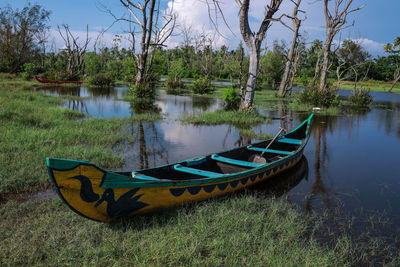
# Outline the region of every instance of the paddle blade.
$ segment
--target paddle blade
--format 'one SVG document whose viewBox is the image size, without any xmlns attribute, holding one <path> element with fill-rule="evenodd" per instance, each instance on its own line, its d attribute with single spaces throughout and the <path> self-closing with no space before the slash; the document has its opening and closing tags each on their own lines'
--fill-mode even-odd
<svg viewBox="0 0 400 267">
<path fill-rule="evenodd" d="M 265 164 L 267 163 L 265 158 L 259 155 L 253 154 L 255 155 L 250 156 L 249 161 L 255 163 Z"/>
</svg>

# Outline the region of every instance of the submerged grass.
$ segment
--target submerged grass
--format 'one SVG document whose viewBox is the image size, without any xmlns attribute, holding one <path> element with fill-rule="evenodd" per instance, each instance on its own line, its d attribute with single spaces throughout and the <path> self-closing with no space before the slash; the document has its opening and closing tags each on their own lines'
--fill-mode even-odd
<svg viewBox="0 0 400 267">
<path fill-rule="evenodd" d="M 184 206 L 168 210 L 157 214 L 121 219 L 109 224 L 94 222 L 74 214 L 59 200 L 45 201 L 30 203 L 19 203 L 11 201 L 0 207 L 0 240 L 0 265 L 103 265 L 156 266 L 164 265 L 181 266 L 219 266 L 223 265 L 278 266 L 349 266 L 357 263 L 360 259 L 346 237 L 336 239 L 333 250 L 318 243 L 309 232 L 314 223 L 311 219 L 307 219 L 287 204 L 258 195 L 245 194 L 243 195 L 215 199 L 189 206 Z"/>
<path fill-rule="evenodd" d="M 124 162 L 123 158 L 114 153 L 114 149 L 128 142 L 134 142 L 134 137 L 129 134 L 125 126 L 130 121 L 144 121 L 160 119 L 161 114 L 144 114 L 125 119 L 98 119 L 76 120 L 85 116 L 81 113 L 56 107 L 62 103 L 63 99 L 24 89 L 24 83 L 17 86 L 6 86 L 0 83 L 0 199 L 9 194 L 25 192 L 32 192 L 45 189 L 50 185 L 45 163 L 45 157 L 56 157 L 85 160 L 98 164 L 106 168 L 121 166 Z"/>
<path fill-rule="evenodd" d="M 198 125 L 215 125 L 221 124 L 244 125 L 251 125 L 263 123 L 267 122 L 269 119 L 255 112 L 241 111 L 236 111 L 216 110 L 218 111 L 202 113 L 194 116 L 183 117 L 180 119 L 181 121 Z"/>
</svg>

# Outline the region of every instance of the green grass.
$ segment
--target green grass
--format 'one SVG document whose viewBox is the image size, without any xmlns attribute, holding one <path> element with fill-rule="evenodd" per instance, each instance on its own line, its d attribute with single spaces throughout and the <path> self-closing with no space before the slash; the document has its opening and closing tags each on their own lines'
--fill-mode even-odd
<svg viewBox="0 0 400 267">
<path fill-rule="evenodd" d="M 270 134 L 256 133 L 253 129 L 247 128 L 239 128 L 239 135 L 242 136 L 250 138 L 254 138 L 260 140 L 268 139 L 273 137 L 274 136 Z"/>
<path fill-rule="evenodd" d="M 221 124 L 244 125 L 253 125 L 267 122 L 270 120 L 265 117 L 259 114 L 254 112 L 240 111 L 234 111 L 216 110 L 218 111 L 202 113 L 198 115 L 183 117 L 180 120 L 183 122 L 190 123 L 198 125 L 215 125 Z"/>
<path fill-rule="evenodd" d="M 32 192 L 45 189 L 51 184 L 47 172 L 45 162 L 45 157 L 57 157 L 84 160 L 96 163 L 107 169 L 123 165 L 125 160 L 114 152 L 117 148 L 135 140 L 133 136 L 129 134 L 126 125 L 130 122 L 156 120 L 161 118 L 161 114 L 143 114 L 124 119 L 98 119 L 76 120 L 85 117 L 82 113 L 56 107 L 63 102 L 62 98 L 48 96 L 43 93 L 29 90 L 23 90 L 25 83 L 16 86 L 6 86 L 0 83 L 0 199 L 9 194 L 25 192 Z"/>
<path fill-rule="evenodd" d="M 372 91 L 381 92 L 387 92 L 390 88 L 392 84 L 391 82 L 378 81 L 370 80 L 372 81 L 358 82 L 357 84 L 358 86 L 362 86 L 363 89 Z M 342 81 L 340 84 L 340 89 L 351 90 L 353 90 L 354 86 L 354 83 L 349 81 Z M 400 93 L 400 83 L 397 83 L 391 92 L 396 93 Z M 337 82 L 336 80 L 332 80 L 332 81 L 335 87 Z"/>
<path fill-rule="evenodd" d="M 247 194 L 215 199 L 189 206 L 184 206 L 151 215 L 121 219 L 109 224 L 94 222 L 79 216 L 68 209 L 60 200 L 20 203 L 10 201 L 0 207 L 0 262 L 1 266 L 87 265 L 100 266 L 277 266 L 349 266 L 362 262 L 362 258 L 357 255 L 358 251 L 352 247 L 349 239 L 345 237 L 337 238 L 332 249 L 318 243 L 311 233 L 315 224 L 312 219 L 307 219 L 287 204 L 257 195 Z"/>
</svg>

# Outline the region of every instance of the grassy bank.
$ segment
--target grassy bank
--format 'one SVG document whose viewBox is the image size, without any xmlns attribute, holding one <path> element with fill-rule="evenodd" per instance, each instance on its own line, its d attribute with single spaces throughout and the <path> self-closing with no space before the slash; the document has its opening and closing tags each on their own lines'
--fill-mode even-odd
<svg viewBox="0 0 400 267">
<path fill-rule="evenodd" d="M 202 113 L 197 115 L 185 117 L 181 118 L 181 121 L 198 125 L 215 125 L 222 124 L 243 125 L 251 125 L 263 123 L 268 122 L 269 119 L 259 114 L 254 112 L 240 111 L 234 111 L 216 110 L 218 111 Z"/>
<path fill-rule="evenodd" d="M 243 195 L 216 199 L 189 206 L 180 207 L 151 215 L 122 219 L 110 224 L 104 224 L 88 220 L 73 213 L 59 200 L 28 203 L 9 202 L 0 208 L 0 261 L 0 265 L 88 265 L 159 266 L 163 265 L 182 266 L 218 266 L 225 265 L 241 266 L 245 265 L 256 266 L 297 266 L 301 265 L 314 266 L 349 266 L 363 261 L 358 252 L 350 246 L 350 242 L 345 236 L 334 241 L 334 250 L 318 243 L 310 232 L 316 223 L 301 215 L 288 205 L 257 195 L 245 194 Z"/>
<path fill-rule="evenodd" d="M 363 89 L 372 91 L 381 92 L 388 92 L 392 84 L 391 82 L 375 81 L 367 81 L 365 82 L 360 82 L 359 81 L 358 86 L 362 86 Z M 353 82 L 346 81 L 342 81 L 340 85 L 340 89 L 353 90 L 354 86 Z M 400 93 L 400 83 L 397 83 L 395 87 L 393 88 L 392 92 L 395 93 Z M 334 83 L 336 87 L 336 80 Z"/>
<path fill-rule="evenodd" d="M 115 154 L 113 149 L 127 142 L 133 142 L 134 139 L 123 126 L 129 122 L 155 120 L 160 118 L 160 114 L 146 114 L 126 119 L 100 119 L 76 120 L 85 116 L 81 113 L 56 107 L 65 100 L 30 90 L 28 85 L 24 82 L 19 84 L 8 85 L 0 82 L 0 200 L 8 194 L 41 190 L 47 188 L 50 184 L 45 164 L 45 157 L 56 157 L 87 160 L 98 164 L 106 168 L 121 166 L 124 162 L 122 157 Z"/>
</svg>

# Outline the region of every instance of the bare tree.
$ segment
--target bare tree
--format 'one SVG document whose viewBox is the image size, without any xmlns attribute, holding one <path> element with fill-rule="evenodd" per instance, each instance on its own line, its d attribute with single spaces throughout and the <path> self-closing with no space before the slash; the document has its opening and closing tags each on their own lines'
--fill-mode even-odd
<svg viewBox="0 0 400 267">
<path fill-rule="evenodd" d="M 292 39 L 290 48 L 286 57 L 286 62 L 285 69 L 280 85 L 278 95 L 284 98 L 286 94 L 290 83 L 290 76 L 294 58 L 295 56 L 295 50 L 298 39 L 299 34 L 299 30 L 301 25 L 302 20 L 298 18 L 298 13 L 303 11 L 299 9 L 300 3 L 301 5 L 301 0 L 297 0 L 297 2 L 293 1 L 295 0 L 290 0 L 294 5 L 292 16 L 284 15 L 292 20 L 292 27 L 286 26 L 293 31 Z"/>
<path fill-rule="evenodd" d="M 112 11 L 103 5 L 101 5 L 103 10 L 114 18 L 114 22 L 107 29 L 111 28 L 116 22 L 124 21 L 129 23 L 129 32 L 131 45 L 132 55 L 135 65 L 136 70 L 135 85 L 140 85 L 145 79 L 151 68 L 153 58 L 152 54 L 155 50 L 152 48 L 163 46 L 166 41 L 171 35 L 175 27 L 176 17 L 173 13 L 172 9 L 160 16 L 160 0 L 119 0 L 122 5 L 127 9 L 130 15 L 130 18 L 116 16 Z M 140 37 L 139 42 L 140 49 L 139 54 L 136 54 L 136 37 L 137 33 Z M 163 24 L 160 24 L 161 16 L 163 19 Z M 136 32 L 136 26 L 140 29 Z M 151 58 L 148 60 L 149 53 Z"/>
<path fill-rule="evenodd" d="M 290 95 L 291 94 L 294 82 L 295 77 L 298 75 L 299 68 L 301 57 L 305 50 L 305 45 L 304 41 L 302 41 L 297 43 L 297 46 L 295 50 L 295 54 L 291 70 L 289 85 L 286 91 L 290 91 Z"/>
<path fill-rule="evenodd" d="M 254 98 L 255 87 L 259 64 L 260 48 L 263 41 L 266 33 L 270 26 L 272 21 L 274 20 L 273 16 L 278 10 L 283 0 L 270 0 L 270 4 L 266 8 L 266 13 L 257 33 L 253 32 L 249 24 L 249 20 L 248 11 L 249 13 L 250 0 L 236 0 L 236 2 L 239 6 L 240 10 L 239 16 L 240 26 L 240 30 L 244 41 L 249 51 L 249 66 L 248 77 L 247 82 L 245 88 L 244 97 L 242 94 L 242 100 L 240 106 L 241 110 L 249 109 L 252 105 Z"/>
<path fill-rule="evenodd" d="M 61 26 L 57 26 L 58 31 L 60 35 L 64 41 L 66 47 L 65 49 L 67 53 L 68 57 L 68 62 L 67 71 L 71 74 L 82 74 L 84 71 L 84 55 L 86 52 L 87 47 L 90 41 L 88 34 L 88 24 L 86 30 L 86 36 L 85 40 L 82 44 L 78 42 L 80 36 L 74 36 L 70 30 L 70 26 L 66 24 L 62 24 L 63 31 L 60 27 Z"/>
<path fill-rule="evenodd" d="M 359 7 L 354 9 L 350 9 L 353 0 L 334 0 L 334 10 L 332 13 L 329 9 L 329 0 L 324 0 L 324 10 L 326 25 L 326 40 L 324 45 L 323 60 L 321 71 L 321 75 L 318 89 L 320 92 L 326 89 L 327 82 L 327 78 L 329 67 L 329 57 L 333 40 L 333 39 L 338 32 L 346 28 L 353 26 L 354 22 L 350 25 L 346 25 L 348 15 L 353 12 L 357 11 L 364 7 L 364 6 Z"/>
<path fill-rule="evenodd" d="M 197 62 L 199 63 L 199 66 L 203 76 L 208 80 L 213 72 L 215 59 L 214 57 L 213 48 L 213 47 L 215 43 L 215 36 L 208 34 L 203 30 L 203 32 L 201 32 L 194 38 L 195 40 L 195 50 L 197 58 Z"/>
</svg>

